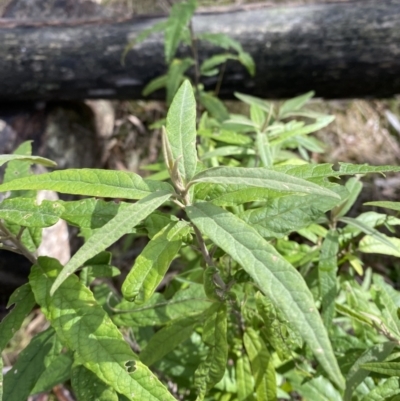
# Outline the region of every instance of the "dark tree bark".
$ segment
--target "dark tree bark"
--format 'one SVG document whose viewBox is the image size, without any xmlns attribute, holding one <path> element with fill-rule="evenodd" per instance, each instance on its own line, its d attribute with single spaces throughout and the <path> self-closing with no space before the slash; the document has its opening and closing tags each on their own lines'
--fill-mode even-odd
<svg viewBox="0 0 400 401">
<path fill-rule="evenodd" d="M 356 1 L 294 6 L 246 8 L 231 11 L 197 14 L 193 22 L 195 32 L 224 32 L 239 41 L 255 60 L 257 68 L 256 76 L 252 79 L 242 66 L 232 61 L 227 64 L 220 92 L 222 97 L 229 98 L 237 91 L 268 98 L 286 98 L 314 89 L 318 96 L 328 98 L 363 97 L 387 97 L 400 93 L 400 0 Z M 125 65 L 121 65 L 121 56 L 126 44 L 144 29 L 158 22 L 159 18 L 136 17 L 130 20 L 115 23 L 94 21 L 39 22 L 0 20 L 0 101 L 99 98 L 140 99 L 143 87 L 152 79 L 166 72 L 163 53 L 163 37 L 157 34 L 131 50 L 126 58 Z M 223 50 L 199 42 L 199 55 L 202 60 Z M 209 90 L 215 87 L 217 78 L 207 78 L 204 82 Z M 190 54 L 190 49 L 182 48 L 179 55 Z M 158 92 L 154 97 L 162 98 L 163 94 Z"/>
</svg>

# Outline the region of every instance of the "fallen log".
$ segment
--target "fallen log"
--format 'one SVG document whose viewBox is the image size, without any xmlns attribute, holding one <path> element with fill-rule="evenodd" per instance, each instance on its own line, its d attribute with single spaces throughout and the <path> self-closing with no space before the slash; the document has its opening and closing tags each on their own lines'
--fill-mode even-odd
<svg viewBox="0 0 400 401">
<path fill-rule="evenodd" d="M 372 97 L 388 97 L 400 93 L 400 0 L 374 1 L 362 0 L 320 4 L 273 7 L 266 6 L 244 7 L 216 12 L 206 12 L 195 15 L 193 22 L 195 32 L 222 32 L 238 40 L 253 57 L 257 67 L 256 77 L 251 77 L 238 62 L 228 62 L 224 73 L 220 96 L 231 99 L 235 90 L 266 98 L 286 98 L 314 89 L 317 96 L 327 98 Z M 126 44 L 140 32 L 158 22 L 161 18 L 147 17 L 136 17 L 114 22 L 101 20 L 83 21 L 22 21 L 0 19 L 0 101 L 102 98 L 125 99 L 142 99 L 142 90 L 150 80 L 166 72 L 162 35 L 155 35 L 130 50 L 123 65 L 120 59 Z M 222 49 L 199 42 L 198 49 L 201 60 L 221 52 Z M 211 77 L 203 81 L 208 89 L 215 88 L 217 78 Z M 181 47 L 180 56 L 190 55 L 190 49 Z M 163 98 L 164 94 L 158 91 L 152 98 Z"/>
</svg>

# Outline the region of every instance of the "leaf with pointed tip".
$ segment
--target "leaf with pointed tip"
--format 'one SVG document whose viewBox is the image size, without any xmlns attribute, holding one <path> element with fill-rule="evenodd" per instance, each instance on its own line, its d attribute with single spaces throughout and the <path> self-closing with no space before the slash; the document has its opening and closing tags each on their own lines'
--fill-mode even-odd
<svg viewBox="0 0 400 401">
<path fill-rule="evenodd" d="M 4 155 L 0 155 L 0 166 L 10 161 L 18 160 L 23 161 L 25 161 L 33 163 L 40 164 L 47 167 L 56 167 L 57 165 L 56 163 L 48 159 L 42 157 L 36 156 L 24 155 L 12 154 L 6 155 L 2 154 Z"/>
<path fill-rule="evenodd" d="M 397 251 L 398 249 L 387 237 L 372 227 L 368 226 L 358 219 L 356 219 L 348 217 L 343 217 L 338 220 L 340 221 L 355 227 L 366 234 L 370 235 L 372 237 L 386 246 L 390 247 Z"/>
<path fill-rule="evenodd" d="M 186 79 L 179 89 L 174 98 L 167 114 L 166 130 L 174 161 L 179 163 L 178 168 L 180 174 L 185 184 L 190 181 L 196 171 L 197 160 L 196 141 L 196 104 L 192 87 L 189 81 Z"/>
<path fill-rule="evenodd" d="M 94 233 L 74 255 L 64 267 L 55 281 L 50 293 L 53 294 L 61 283 L 70 275 L 74 272 L 86 261 L 111 245 L 124 235 L 132 230 L 137 224 L 148 216 L 152 212 L 170 198 L 172 192 L 168 191 L 158 191 L 140 200 L 119 212 L 116 216 Z"/>
<path fill-rule="evenodd" d="M 28 346 L 20 353 L 17 361 L 4 377 L 4 390 L 4 400 L 11 401 L 19 401 L 26 400 L 30 394 L 36 383 L 46 368 L 44 362 L 46 356 L 49 352 L 55 339 L 55 333 L 52 327 L 34 336 Z"/>
<path fill-rule="evenodd" d="M 12 190 L 24 190 L 28 189 L 40 190 L 44 189 L 57 191 L 58 192 L 78 195 L 102 197 L 134 199 L 140 199 L 158 190 L 172 190 L 172 187 L 167 183 L 148 180 L 145 180 L 136 174 L 122 171 L 90 169 L 70 169 L 32 176 L 14 180 L 0 185 L 0 192 Z"/>
<path fill-rule="evenodd" d="M 369 235 L 364 236 L 359 243 L 358 250 L 364 253 L 375 253 L 379 254 L 390 255 L 400 257 L 400 239 L 396 237 L 390 237 L 383 234 L 380 235 L 385 236 L 386 240 L 391 242 L 391 246 L 387 245 L 377 238 Z"/>
<path fill-rule="evenodd" d="M 287 113 L 298 110 L 304 106 L 315 94 L 315 91 L 311 91 L 304 94 L 285 101 L 279 110 L 279 114 L 280 118 L 284 118 Z"/>
<path fill-rule="evenodd" d="M 318 266 L 318 277 L 321 299 L 323 320 L 326 328 L 329 329 L 333 320 L 335 309 L 335 300 L 337 293 L 337 269 L 338 271 L 337 255 L 339 251 L 339 240 L 338 231 L 331 229 L 326 236 L 323 242 L 321 249 Z"/>
<path fill-rule="evenodd" d="M 253 392 L 254 394 L 254 379 L 251 370 L 249 358 L 246 354 L 238 356 L 236 363 L 236 371 L 237 389 L 237 393 L 238 401 L 254 401 Z"/>
<path fill-rule="evenodd" d="M 190 227 L 186 222 L 180 221 L 170 223 L 165 227 L 156 235 L 151 240 L 136 259 L 134 265 L 128 274 L 122 286 L 122 293 L 125 299 L 139 303 L 149 300 L 152 295 L 164 277 L 171 263 L 176 256 L 182 244 L 182 238 L 190 231 Z"/>
<path fill-rule="evenodd" d="M 333 165 L 328 163 L 322 164 L 306 164 L 294 166 L 295 165 L 283 165 L 274 167 L 274 170 L 291 175 L 299 178 L 316 180 L 331 177 L 339 177 L 343 175 L 365 174 L 370 173 L 374 173 L 395 172 L 400 171 L 400 166 L 392 166 L 388 165 L 384 166 L 371 166 L 366 164 L 362 165 L 358 165 L 339 162 L 339 170 L 333 170 Z"/>
<path fill-rule="evenodd" d="M 36 199 L 28 198 L 14 198 L 10 199 L 6 199 L 0 203 L 0 218 L 12 223 L 15 224 L 26 227 L 46 227 L 54 225 L 59 219 L 64 209 L 61 203 L 62 202 L 43 200 L 39 205 Z"/>
<path fill-rule="evenodd" d="M 377 344 L 371 347 L 364 352 L 356 361 L 350 369 L 347 374 L 346 381 L 346 387 L 343 399 L 344 401 L 348 401 L 352 400 L 352 396 L 354 391 L 357 387 L 369 374 L 369 372 L 363 368 L 363 365 L 369 362 L 380 362 L 384 360 L 392 351 L 395 346 L 395 342 L 384 342 L 386 343 Z"/>
<path fill-rule="evenodd" d="M 251 187 L 258 187 L 271 189 L 284 192 L 296 192 L 330 197 L 340 199 L 336 193 L 310 182 L 281 173 L 265 168 L 221 167 L 216 167 L 202 171 L 194 176 L 191 182 L 192 184 L 201 183 L 228 184 L 240 185 L 241 184 Z"/>
<path fill-rule="evenodd" d="M 392 209 L 390 210 L 400 211 L 400 202 L 381 201 L 377 201 L 373 202 L 370 202 L 364 203 L 364 205 L 369 206 L 375 206 L 383 208 Z"/>
<path fill-rule="evenodd" d="M 55 386 L 64 382 L 70 379 L 71 372 L 71 368 L 73 363 L 73 359 L 72 355 L 69 351 L 68 353 L 63 353 L 56 356 L 52 359 L 44 372 L 42 373 L 31 392 L 31 394 L 36 394 L 40 392 L 44 392 L 49 391 Z"/>
<path fill-rule="evenodd" d="M 214 303 L 207 311 L 207 317 L 204 323 L 202 337 L 203 341 L 209 348 L 206 359 L 200 364 L 195 373 L 195 386 L 198 390 L 197 401 L 202 401 L 207 391 L 213 387 L 222 379 L 226 368 L 228 354 L 227 331 L 227 308 L 225 304 L 221 303 Z"/>
<path fill-rule="evenodd" d="M 367 395 L 362 398 L 362 401 L 389 401 L 387 400 L 395 401 L 394 395 L 400 395 L 400 381 L 399 377 L 390 377 L 385 382 L 381 383 L 371 390 Z"/>
<path fill-rule="evenodd" d="M 160 330 L 155 333 L 145 347 L 140 351 L 140 359 L 146 366 L 150 366 L 159 360 L 189 338 L 193 331 L 196 325 L 198 325 L 203 314 L 195 315 L 194 316 L 186 317 L 172 321 L 171 323 L 165 326 Z"/>
<path fill-rule="evenodd" d="M 264 294 L 270 298 L 276 308 L 282 311 L 285 317 L 298 331 L 313 352 L 319 362 L 334 383 L 342 389 L 344 384 L 330 341 L 314 302 L 312 295 L 300 273 L 292 266 L 265 240 L 251 227 L 234 215 L 210 203 L 199 203 L 186 208 L 187 215 L 203 234 L 209 237 L 213 242 L 227 253 L 244 268 Z"/>
<path fill-rule="evenodd" d="M 0 323 L 0 352 L 5 349 L 6 345 L 20 328 L 25 318 L 31 311 L 35 305 L 35 300 L 29 284 L 25 284 L 14 291 L 14 292 L 11 296 L 8 303 L 8 308 L 11 304 L 15 303 L 14 307 L 4 318 Z"/>
<path fill-rule="evenodd" d="M 243 342 L 250 361 L 251 368 L 255 382 L 255 389 L 258 400 L 272 401 L 276 401 L 276 391 L 277 393 L 275 371 L 270 353 L 260 335 L 253 328 L 248 327 L 243 337 Z"/>
<path fill-rule="evenodd" d="M 186 29 L 188 24 L 194 13 L 196 8 L 196 0 L 189 0 L 189 1 L 180 3 L 176 3 L 172 6 L 170 14 L 165 29 L 165 55 L 166 63 L 170 63 L 175 54 L 178 47 L 183 37 L 184 30 Z"/>
<path fill-rule="evenodd" d="M 168 391 L 149 370 L 138 359 L 124 339 L 121 333 L 104 310 L 96 301 L 91 291 L 80 282 L 77 276 L 71 275 L 61 284 L 58 290 L 54 295 L 50 297 L 50 290 L 62 267 L 57 260 L 46 257 L 39 257 L 31 272 L 29 279 L 36 299 L 46 317 L 50 322 L 61 340 L 74 354 L 77 361 L 96 374 L 98 378 L 131 400 L 143 399 L 151 401 L 174 400 Z"/>
</svg>

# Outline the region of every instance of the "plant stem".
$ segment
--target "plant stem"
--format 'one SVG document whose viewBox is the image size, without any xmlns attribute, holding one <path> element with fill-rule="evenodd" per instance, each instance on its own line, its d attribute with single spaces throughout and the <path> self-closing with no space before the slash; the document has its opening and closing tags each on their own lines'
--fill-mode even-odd
<svg viewBox="0 0 400 401">
<path fill-rule="evenodd" d="M 25 246 L 16 236 L 15 237 L 1 221 L 0 224 L 0 231 L 7 236 L 8 240 L 12 243 L 21 254 L 25 256 L 28 260 L 34 264 L 37 262 L 36 258 Z M 12 250 L 9 246 L 7 250 Z M 3 249 L 7 249 L 4 246 Z"/>
</svg>

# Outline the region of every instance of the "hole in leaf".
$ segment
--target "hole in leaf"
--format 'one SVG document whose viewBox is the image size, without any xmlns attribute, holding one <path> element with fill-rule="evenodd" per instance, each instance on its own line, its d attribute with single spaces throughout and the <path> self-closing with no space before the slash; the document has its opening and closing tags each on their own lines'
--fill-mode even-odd
<svg viewBox="0 0 400 401">
<path fill-rule="evenodd" d="M 131 374 L 132 373 L 136 370 L 135 365 L 135 361 L 131 360 L 132 361 L 128 361 L 125 363 L 125 367 L 127 371 L 127 372 Z"/>
</svg>

